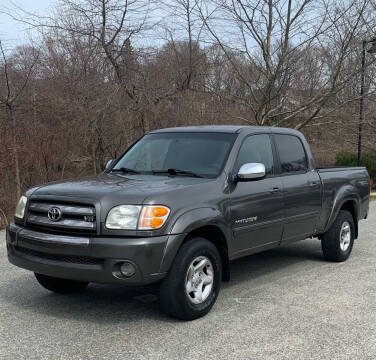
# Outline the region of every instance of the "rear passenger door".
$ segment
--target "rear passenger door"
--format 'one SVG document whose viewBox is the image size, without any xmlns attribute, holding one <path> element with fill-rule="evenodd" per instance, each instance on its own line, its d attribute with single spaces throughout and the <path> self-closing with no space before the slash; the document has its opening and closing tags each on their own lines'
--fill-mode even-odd
<svg viewBox="0 0 376 360">
<path fill-rule="evenodd" d="M 315 169 L 310 169 L 307 155 L 302 142 L 298 136 L 283 134 L 274 134 L 273 136 L 279 160 L 281 177 L 283 186 L 283 194 L 284 220 L 282 242 L 290 242 L 302 239 L 313 234 L 321 208 L 321 184 L 319 176 Z"/>
</svg>

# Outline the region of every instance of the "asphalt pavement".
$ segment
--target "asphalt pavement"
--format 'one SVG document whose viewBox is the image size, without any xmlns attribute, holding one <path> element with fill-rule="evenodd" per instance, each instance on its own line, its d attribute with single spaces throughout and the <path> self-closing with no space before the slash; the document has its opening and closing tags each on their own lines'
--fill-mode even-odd
<svg viewBox="0 0 376 360">
<path fill-rule="evenodd" d="M 232 264 L 231 281 L 223 285 L 216 304 L 206 317 L 192 322 L 184 322 L 168 318 L 159 311 L 158 300 L 148 289 L 130 289 L 118 286 L 90 284 L 86 291 L 79 294 L 65 296 L 52 294 L 38 285 L 32 273 L 8 264 L 5 248 L 5 233 L 0 231 L 0 359 L 252 359 L 376 359 L 376 202 L 372 202 L 369 219 L 360 223 L 360 236 L 356 242 L 350 259 L 344 263 L 330 263 L 323 259 L 320 242 L 316 240 L 307 240 L 239 260 Z"/>
</svg>

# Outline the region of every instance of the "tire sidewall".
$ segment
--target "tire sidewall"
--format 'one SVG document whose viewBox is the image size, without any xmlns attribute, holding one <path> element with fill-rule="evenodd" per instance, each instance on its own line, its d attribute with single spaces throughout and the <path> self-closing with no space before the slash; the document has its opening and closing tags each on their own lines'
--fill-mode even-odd
<svg viewBox="0 0 376 360">
<path fill-rule="evenodd" d="M 346 211 L 341 217 L 339 223 L 339 231 L 337 235 L 338 239 L 338 251 L 339 253 L 343 259 L 347 259 L 350 255 L 351 254 L 354 243 L 355 228 L 354 223 L 352 216 L 348 213 Z M 344 222 L 348 222 L 350 226 L 351 235 L 350 242 L 349 246 L 346 251 L 342 251 L 340 244 L 340 236 L 342 227 L 344 223 Z"/>
<path fill-rule="evenodd" d="M 354 243 L 355 233 L 355 225 L 354 220 L 351 213 L 345 210 L 341 210 L 337 216 L 335 221 L 328 232 L 324 234 L 322 241 L 322 248 L 325 258 L 330 261 L 342 262 L 348 259 L 352 251 Z M 345 251 L 342 250 L 340 244 L 340 237 L 342 226 L 344 222 L 348 222 L 350 224 L 351 234 L 350 244 L 347 250 Z"/>
<path fill-rule="evenodd" d="M 213 250 L 210 246 L 206 246 L 200 249 L 198 248 L 191 252 L 186 258 L 183 264 L 182 268 L 183 272 L 182 281 L 179 282 L 179 288 L 178 293 L 181 300 L 190 311 L 198 312 L 202 312 L 209 311 L 211 307 L 214 303 L 218 295 L 220 289 L 221 281 L 221 263 L 219 255 L 216 249 Z M 206 300 L 199 304 L 195 304 L 190 301 L 186 292 L 185 285 L 186 275 L 189 267 L 192 261 L 199 256 L 205 256 L 211 261 L 213 268 L 214 278 L 212 291 Z M 203 241 L 207 242 L 206 240 Z"/>
<path fill-rule="evenodd" d="M 176 257 L 168 275 L 161 287 L 162 291 L 162 308 L 166 313 L 184 320 L 193 320 L 201 317 L 208 313 L 214 304 L 219 293 L 221 284 L 222 274 L 222 267 L 220 254 L 215 246 L 209 241 L 203 238 L 192 238 L 187 241 L 180 249 Z M 185 286 L 186 276 L 189 267 L 193 260 L 200 256 L 205 256 L 211 261 L 213 268 L 213 272 L 214 278 L 212 291 L 206 300 L 199 304 L 195 304 L 190 301 L 186 292 Z"/>
</svg>

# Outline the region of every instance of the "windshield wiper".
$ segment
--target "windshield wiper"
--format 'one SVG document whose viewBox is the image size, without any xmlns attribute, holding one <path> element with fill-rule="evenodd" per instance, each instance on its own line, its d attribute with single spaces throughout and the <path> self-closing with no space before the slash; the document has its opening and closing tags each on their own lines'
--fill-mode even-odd
<svg viewBox="0 0 376 360">
<path fill-rule="evenodd" d="M 140 172 L 136 170 L 124 167 L 122 167 L 118 169 L 112 169 L 111 172 L 120 172 L 125 173 L 140 174 Z"/>
<path fill-rule="evenodd" d="M 184 175 L 201 178 L 204 178 L 204 176 L 190 171 L 181 170 L 173 168 L 170 168 L 166 170 L 152 170 L 152 173 L 155 174 L 167 174 L 176 176 L 177 175 Z"/>
</svg>

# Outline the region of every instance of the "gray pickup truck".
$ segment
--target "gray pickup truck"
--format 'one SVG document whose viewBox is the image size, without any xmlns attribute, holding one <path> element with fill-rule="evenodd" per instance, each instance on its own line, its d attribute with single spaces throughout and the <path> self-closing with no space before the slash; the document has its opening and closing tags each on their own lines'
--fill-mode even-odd
<svg viewBox="0 0 376 360">
<path fill-rule="evenodd" d="M 331 261 L 344 261 L 350 256 L 354 241 L 358 236 L 358 221 L 367 217 L 370 197 L 369 178 L 365 167 L 316 169 L 309 146 L 301 133 L 290 129 L 242 126 L 200 126 L 157 130 L 143 136 L 120 157 L 109 162 L 104 173 L 98 176 L 52 183 L 30 189 L 21 198 L 16 209 L 14 222 L 7 227 L 7 247 L 9 261 L 19 267 L 33 271 L 40 285 L 58 294 L 82 290 L 91 282 L 137 285 L 158 284 L 161 309 L 172 316 L 187 320 L 195 319 L 208 313 L 215 302 L 222 282 L 230 279 L 230 261 L 242 257 L 310 237 L 316 237 L 321 241 L 324 258 Z"/>
</svg>

